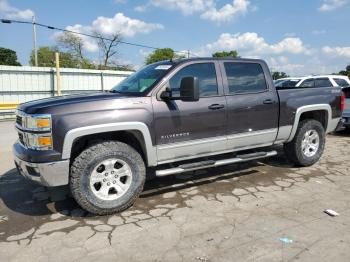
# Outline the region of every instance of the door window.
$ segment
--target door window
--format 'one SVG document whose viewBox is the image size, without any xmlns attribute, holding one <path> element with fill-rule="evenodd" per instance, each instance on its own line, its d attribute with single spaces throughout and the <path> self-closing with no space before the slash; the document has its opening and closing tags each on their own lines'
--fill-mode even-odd
<svg viewBox="0 0 350 262">
<path fill-rule="evenodd" d="M 218 88 L 216 72 L 214 63 L 199 63 L 195 64 L 192 64 L 185 67 L 178 71 L 169 81 L 170 88 L 172 89 L 172 95 L 176 97 L 179 96 L 179 91 L 181 80 L 182 78 L 190 76 L 198 78 L 199 85 L 200 97 L 205 97 L 218 95 Z"/>
<path fill-rule="evenodd" d="M 318 87 L 331 87 L 333 86 L 329 79 L 327 78 L 319 78 L 315 80 L 315 86 Z"/>
<path fill-rule="evenodd" d="M 307 79 L 303 81 L 299 87 L 302 88 L 311 88 L 315 86 L 315 82 L 314 79 Z"/>
<path fill-rule="evenodd" d="M 260 64 L 254 63 L 241 63 L 225 62 L 224 65 L 226 73 L 228 84 L 229 89 L 229 93 L 246 93 L 259 92 L 264 91 L 268 89 L 263 69 Z"/>
</svg>

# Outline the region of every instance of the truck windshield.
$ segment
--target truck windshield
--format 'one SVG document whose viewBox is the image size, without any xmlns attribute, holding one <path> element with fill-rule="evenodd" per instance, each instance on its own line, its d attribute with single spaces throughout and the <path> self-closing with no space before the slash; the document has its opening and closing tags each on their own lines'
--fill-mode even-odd
<svg viewBox="0 0 350 262">
<path fill-rule="evenodd" d="M 149 65 L 136 72 L 125 79 L 117 85 L 110 90 L 110 92 L 120 93 L 133 94 L 143 94 L 150 90 L 154 85 L 158 83 L 173 66 L 173 62 L 168 61 L 166 62 L 162 62 Z"/>
</svg>

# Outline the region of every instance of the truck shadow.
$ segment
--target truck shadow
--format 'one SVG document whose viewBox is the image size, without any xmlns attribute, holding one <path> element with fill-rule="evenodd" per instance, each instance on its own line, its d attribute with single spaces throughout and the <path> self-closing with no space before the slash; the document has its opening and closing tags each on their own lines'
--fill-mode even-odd
<svg viewBox="0 0 350 262">
<path fill-rule="evenodd" d="M 73 217 L 80 217 L 93 216 L 84 212 L 71 212 L 72 210 L 81 209 L 70 195 L 68 186 L 49 188 L 43 187 L 25 179 L 18 173 L 16 169 L 12 169 L 0 176 L 0 199 L 4 204 L 0 204 L 0 215 L 4 215 L 2 211 L 7 210 L 1 206 L 4 205 L 10 210 L 16 213 L 32 216 L 41 216 L 50 215 L 56 213 L 61 213 Z M 262 165 L 257 162 L 252 162 L 247 163 L 203 170 L 189 172 L 179 175 L 156 178 L 146 181 L 143 192 L 140 196 L 139 205 L 144 206 L 145 201 L 150 198 L 157 198 L 157 196 L 167 193 L 200 186 L 212 184 L 225 180 L 229 180 L 238 177 L 242 177 L 259 172 L 251 169 Z M 229 173 L 232 169 L 235 173 Z"/>
<path fill-rule="evenodd" d="M 345 129 L 335 132 L 332 133 L 333 136 L 344 137 L 350 137 L 350 129 Z"/>
</svg>

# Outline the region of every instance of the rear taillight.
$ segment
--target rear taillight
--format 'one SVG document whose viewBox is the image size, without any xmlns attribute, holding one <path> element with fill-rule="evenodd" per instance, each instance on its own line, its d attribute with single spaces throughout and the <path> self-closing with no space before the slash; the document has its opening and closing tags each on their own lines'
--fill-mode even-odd
<svg viewBox="0 0 350 262">
<path fill-rule="evenodd" d="M 341 111 L 344 111 L 345 109 L 345 96 L 344 92 L 341 92 L 340 103 L 340 107 Z"/>
</svg>

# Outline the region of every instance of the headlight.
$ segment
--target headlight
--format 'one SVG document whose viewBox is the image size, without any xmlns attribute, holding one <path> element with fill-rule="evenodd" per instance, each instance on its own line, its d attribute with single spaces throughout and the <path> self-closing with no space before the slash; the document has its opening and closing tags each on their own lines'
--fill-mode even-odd
<svg viewBox="0 0 350 262">
<path fill-rule="evenodd" d="M 40 150 L 47 150 L 52 149 L 52 136 L 49 134 L 41 134 L 25 133 L 26 141 L 26 145 L 28 148 Z"/>
<path fill-rule="evenodd" d="M 52 123 L 50 114 L 35 114 L 33 115 L 27 114 L 17 109 L 16 114 L 16 127 L 18 131 L 19 135 L 19 142 L 25 147 L 36 150 L 50 150 L 53 148 L 52 129 Z"/>
<path fill-rule="evenodd" d="M 26 115 L 25 118 L 25 122 L 24 127 L 29 130 L 36 131 L 50 131 L 51 129 L 51 115 Z"/>
</svg>

